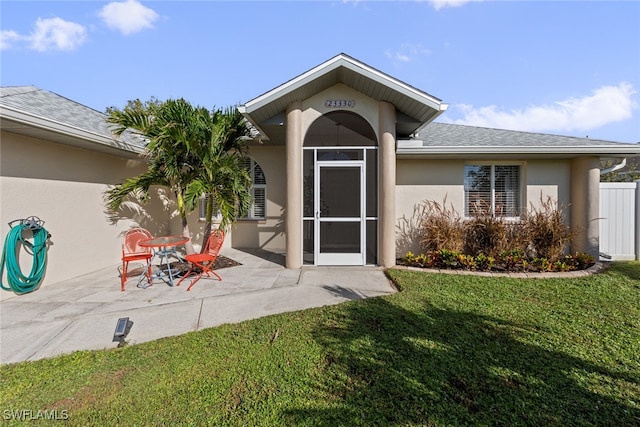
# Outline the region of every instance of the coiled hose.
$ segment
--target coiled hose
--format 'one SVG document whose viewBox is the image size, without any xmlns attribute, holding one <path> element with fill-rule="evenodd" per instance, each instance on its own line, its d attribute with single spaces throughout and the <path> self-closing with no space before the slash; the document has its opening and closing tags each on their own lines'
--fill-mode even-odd
<svg viewBox="0 0 640 427">
<path fill-rule="evenodd" d="M 18 294 L 22 294 L 34 291 L 40 284 L 44 276 L 46 264 L 46 258 L 47 254 L 46 247 L 47 240 L 50 236 L 46 229 L 40 225 L 34 226 L 34 222 L 31 218 L 27 220 L 22 220 L 20 225 L 12 227 L 5 240 L 0 267 L 0 287 L 5 290 L 10 290 Z M 24 275 L 19 265 L 18 250 L 19 243 L 23 246 L 27 252 L 33 256 L 33 262 L 29 275 Z M 33 234 L 33 243 L 27 240 L 23 236 L 24 230 L 32 230 Z M 5 265 L 7 270 L 7 287 L 2 281 L 4 275 Z"/>
</svg>

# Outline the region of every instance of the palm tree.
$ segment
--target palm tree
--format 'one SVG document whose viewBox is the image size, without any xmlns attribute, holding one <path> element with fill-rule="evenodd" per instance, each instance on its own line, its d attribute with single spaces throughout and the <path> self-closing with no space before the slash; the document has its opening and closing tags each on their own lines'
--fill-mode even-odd
<svg viewBox="0 0 640 427">
<path fill-rule="evenodd" d="M 250 192 L 251 178 L 244 166 L 246 155 L 246 142 L 250 139 L 248 129 L 242 115 L 234 108 L 228 108 L 224 110 L 216 110 L 210 115 L 211 121 L 210 133 L 207 138 L 195 141 L 197 144 L 189 147 L 191 154 L 200 160 L 197 177 L 191 181 L 186 192 L 186 204 L 195 207 L 200 197 L 204 194 L 206 203 L 206 219 L 203 240 L 203 247 L 211 232 L 213 214 L 215 205 L 221 216 L 220 228 L 226 229 L 239 217 L 246 215 L 251 205 L 251 196 Z"/>
<path fill-rule="evenodd" d="M 140 175 L 126 180 L 106 192 L 108 207 L 115 212 L 130 195 L 142 201 L 149 199 L 149 190 L 152 185 L 160 185 L 170 187 L 176 198 L 178 210 L 181 219 L 183 236 L 191 238 L 186 215 L 195 209 L 201 196 L 206 197 L 206 219 L 203 246 L 211 232 L 214 203 L 220 212 L 222 219 L 220 227 L 225 229 L 240 216 L 246 215 L 251 204 L 250 186 L 252 181 L 244 166 L 246 140 L 250 139 L 246 123 L 237 109 L 216 110 L 211 113 L 205 108 L 192 106 L 183 99 L 161 102 L 153 99 L 145 103 L 131 100 L 123 110 L 112 108 L 107 110 L 109 115 L 107 121 L 114 125 L 113 132 L 118 136 L 127 131 L 134 132 L 148 141 L 145 152 L 148 163 L 148 170 Z M 185 246 L 187 254 L 195 252 L 190 240 Z"/>
<path fill-rule="evenodd" d="M 183 236 L 191 238 L 187 220 L 188 206 L 185 205 L 185 191 L 190 182 L 194 179 L 198 166 L 198 160 L 189 152 L 189 147 L 199 144 L 200 140 L 206 136 L 210 124 L 206 119 L 209 115 L 206 109 L 193 107 L 183 99 L 162 101 L 151 100 L 143 104 L 139 101 L 130 101 L 123 110 L 109 108 L 107 121 L 114 125 L 113 132 L 118 136 L 128 130 L 139 135 L 148 141 L 145 151 L 145 156 L 148 161 L 148 168 L 146 172 L 136 177 L 128 179 L 121 184 L 115 186 L 106 192 L 108 207 L 116 211 L 130 194 L 142 200 L 149 199 L 149 190 L 152 185 L 167 185 L 173 192 L 176 198 L 178 211 L 181 219 Z M 185 246 L 187 254 L 195 252 L 190 241 Z"/>
</svg>

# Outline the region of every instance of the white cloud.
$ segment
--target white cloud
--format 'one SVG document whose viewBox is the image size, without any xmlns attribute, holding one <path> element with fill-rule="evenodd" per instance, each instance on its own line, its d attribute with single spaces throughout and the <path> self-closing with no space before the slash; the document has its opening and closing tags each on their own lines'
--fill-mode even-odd
<svg viewBox="0 0 640 427">
<path fill-rule="evenodd" d="M 600 127 L 610 123 L 622 121 L 632 117 L 633 109 L 637 107 L 634 96 L 637 92 L 630 83 L 623 82 L 616 86 L 604 86 L 597 89 L 590 95 L 579 98 L 572 98 L 556 102 L 552 105 L 530 106 L 524 109 L 508 110 L 500 110 L 495 104 L 478 108 L 465 104 L 456 105 L 455 108 L 461 110 L 464 118 L 455 120 L 443 120 L 450 123 L 495 128 L 535 132 L 564 131 L 584 131 Z"/>
<path fill-rule="evenodd" d="M 23 38 L 29 41 L 29 47 L 37 51 L 60 50 L 72 50 L 84 43 L 87 38 L 87 34 L 86 29 L 82 25 L 56 17 L 45 19 L 38 18 L 35 24 L 34 31 L 28 36 Z"/>
<path fill-rule="evenodd" d="M 435 10 L 439 10 L 443 8 L 450 7 L 458 7 L 462 6 L 467 3 L 483 1 L 484 0 L 428 0 L 428 4 L 429 3 L 433 6 Z"/>
<path fill-rule="evenodd" d="M 406 43 L 401 45 L 399 50 L 395 51 L 389 50 L 385 51 L 385 55 L 390 59 L 401 62 L 411 62 L 416 58 L 422 55 L 427 55 L 431 53 L 428 49 L 424 48 L 421 44 L 412 44 Z"/>
<path fill-rule="evenodd" d="M 100 10 L 99 15 L 109 28 L 119 31 L 126 36 L 149 28 L 153 28 L 153 23 L 158 19 L 159 15 L 153 10 L 144 6 L 135 0 L 127 0 L 123 2 L 113 2 L 106 5 Z"/>
<path fill-rule="evenodd" d="M 2 30 L 0 33 L 0 50 L 10 49 L 15 41 L 19 41 L 25 38 L 14 31 L 10 30 Z"/>
</svg>

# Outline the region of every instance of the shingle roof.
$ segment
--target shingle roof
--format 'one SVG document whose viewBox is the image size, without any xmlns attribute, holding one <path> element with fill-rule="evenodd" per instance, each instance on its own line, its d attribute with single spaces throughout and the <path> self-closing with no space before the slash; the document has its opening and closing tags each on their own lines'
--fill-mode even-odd
<svg viewBox="0 0 640 427">
<path fill-rule="evenodd" d="M 433 122 L 425 126 L 414 139 L 398 141 L 398 154 L 407 156 L 420 155 L 454 156 L 475 155 L 517 155 L 521 154 L 532 155 L 565 156 L 586 155 L 619 157 L 640 155 L 640 144 L 633 144 L 595 139 L 537 133 L 508 130 L 462 125 Z"/>
<path fill-rule="evenodd" d="M 424 155 L 457 156 L 486 154 L 487 155 L 531 154 L 564 155 L 584 154 L 606 156 L 633 156 L 640 155 L 640 144 L 632 144 L 594 139 L 498 129 L 452 124 L 432 122 L 421 129 L 415 139 L 398 141 L 398 154 L 407 156 Z M 53 124 L 83 131 L 85 144 L 91 142 L 131 153 L 140 153 L 144 147 L 144 141 L 135 135 L 125 133 L 117 140 L 109 129 L 105 114 L 59 95 L 33 86 L 17 86 L 15 87 L 0 87 L 0 115 L 3 119 L 2 127 L 6 128 L 5 116 L 9 109 L 23 113 L 33 118 L 40 118 L 44 120 L 44 125 Z"/>
<path fill-rule="evenodd" d="M 107 116 L 103 113 L 52 92 L 40 89 L 33 86 L 17 86 L 13 87 L 0 87 L 0 109 L 5 111 L 1 113 L 4 119 L 10 110 L 20 113 L 35 120 L 40 118 L 50 122 L 54 122 L 59 125 L 83 131 L 89 136 L 93 135 L 102 141 L 112 140 L 119 149 L 126 149 L 130 145 L 130 151 L 140 152 L 144 147 L 144 141 L 132 134 L 123 134 L 120 138 L 116 138 L 110 130 L 106 120 Z"/>
<path fill-rule="evenodd" d="M 547 134 L 470 126 L 436 122 L 432 122 L 420 131 L 416 138 L 423 141 L 425 146 L 455 146 L 459 145 L 470 146 L 505 146 L 524 145 L 547 146 L 567 146 L 578 145 L 595 146 L 629 144 L 604 140 Z"/>
</svg>

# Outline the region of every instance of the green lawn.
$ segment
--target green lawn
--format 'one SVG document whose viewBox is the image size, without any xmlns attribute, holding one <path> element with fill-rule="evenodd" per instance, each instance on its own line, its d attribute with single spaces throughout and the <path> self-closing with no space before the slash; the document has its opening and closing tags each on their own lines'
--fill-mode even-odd
<svg viewBox="0 0 640 427">
<path fill-rule="evenodd" d="M 307 425 L 311 426 L 394 425 L 493 425 L 564 426 L 569 425 L 640 426 L 640 262 L 614 263 L 608 271 L 591 277 L 576 279 L 515 279 L 431 274 L 394 270 L 388 273 L 402 291 L 398 294 L 223 326 L 168 339 L 106 351 L 81 352 L 53 359 L 0 366 L 0 407 L 4 421 L 26 412 L 31 417 L 54 415 L 67 418 L 66 425 Z"/>
</svg>

